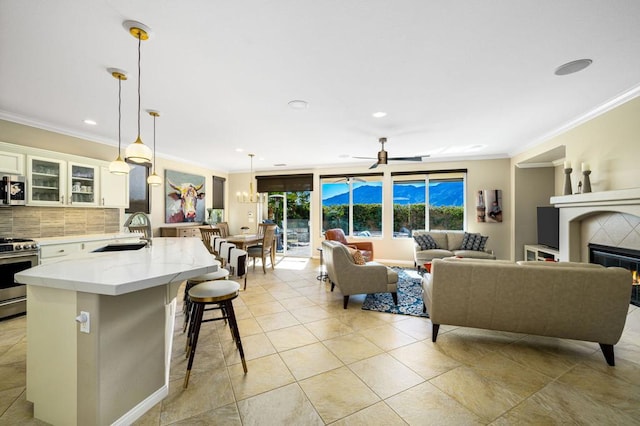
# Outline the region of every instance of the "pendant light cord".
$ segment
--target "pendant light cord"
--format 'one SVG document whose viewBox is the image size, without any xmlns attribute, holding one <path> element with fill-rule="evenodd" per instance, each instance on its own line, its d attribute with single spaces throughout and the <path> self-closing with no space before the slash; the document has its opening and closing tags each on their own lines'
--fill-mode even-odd
<svg viewBox="0 0 640 426">
<path fill-rule="evenodd" d="M 118 138 L 119 146 L 118 157 L 120 160 L 121 156 L 121 86 L 122 78 L 118 77 L 119 86 L 118 105 Z"/>
<path fill-rule="evenodd" d="M 155 175 L 156 167 L 156 115 L 153 115 L 153 133 L 154 137 L 153 144 L 154 142 L 153 155 L 153 172 Z"/>
<path fill-rule="evenodd" d="M 140 139 L 140 120 L 141 100 L 141 90 L 140 88 L 141 84 L 140 80 L 141 76 L 141 34 L 139 31 L 138 36 L 139 43 L 138 46 L 138 139 Z"/>
</svg>

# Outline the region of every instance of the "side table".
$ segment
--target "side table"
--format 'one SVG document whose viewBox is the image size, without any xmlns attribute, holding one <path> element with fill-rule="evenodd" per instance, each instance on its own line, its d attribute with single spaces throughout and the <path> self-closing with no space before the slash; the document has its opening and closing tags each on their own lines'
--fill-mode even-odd
<svg viewBox="0 0 640 426">
<path fill-rule="evenodd" d="M 318 248 L 320 259 L 320 274 L 315 278 L 318 280 L 322 281 L 326 281 L 329 279 L 328 275 L 324 269 L 323 254 L 323 250 L 322 248 Z"/>
</svg>

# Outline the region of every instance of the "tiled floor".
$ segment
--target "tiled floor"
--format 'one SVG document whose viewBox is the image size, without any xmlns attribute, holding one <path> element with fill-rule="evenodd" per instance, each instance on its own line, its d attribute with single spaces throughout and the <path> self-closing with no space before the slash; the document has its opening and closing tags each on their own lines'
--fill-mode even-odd
<svg viewBox="0 0 640 426">
<path fill-rule="evenodd" d="M 187 391 L 182 388 L 186 365 L 181 316 L 177 319 L 169 396 L 138 421 L 139 425 L 193 424 L 210 425 L 273 425 L 516 424 L 640 424 L 640 308 L 631 307 L 622 339 L 615 347 L 617 367 L 607 367 L 597 344 L 490 331 L 442 326 L 437 344 L 431 343 L 431 323 L 426 319 L 360 310 L 364 296 L 352 296 L 348 309 L 343 311 L 340 291 L 329 292 L 329 284 L 317 280 L 317 261 L 292 258 L 279 261 L 275 271 L 250 273 L 247 290 L 234 303 L 250 372 L 245 376 L 227 326 L 219 322 L 205 324 Z M 32 418 L 33 406 L 25 400 L 25 317 L 0 322 L 0 424 L 44 424 Z"/>
</svg>

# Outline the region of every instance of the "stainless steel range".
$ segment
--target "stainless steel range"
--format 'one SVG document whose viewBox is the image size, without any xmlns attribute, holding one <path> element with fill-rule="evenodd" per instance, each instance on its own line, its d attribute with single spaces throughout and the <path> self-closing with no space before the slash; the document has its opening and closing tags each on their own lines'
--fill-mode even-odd
<svg viewBox="0 0 640 426">
<path fill-rule="evenodd" d="M 26 312 L 26 286 L 15 282 L 14 275 L 19 272 L 38 265 L 39 261 L 39 246 L 34 240 L 28 239 L 22 239 L 0 238 L 0 318 L 16 315 Z"/>
</svg>

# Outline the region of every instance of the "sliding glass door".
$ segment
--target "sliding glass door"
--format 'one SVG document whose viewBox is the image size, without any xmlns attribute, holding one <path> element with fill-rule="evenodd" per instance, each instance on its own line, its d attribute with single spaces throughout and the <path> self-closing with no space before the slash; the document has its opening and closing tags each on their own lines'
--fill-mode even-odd
<svg viewBox="0 0 640 426">
<path fill-rule="evenodd" d="M 310 236 L 310 191 L 300 191 L 298 192 L 269 192 L 268 199 L 268 220 L 272 221 L 278 225 L 277 246 L 277 252 L 287 256 L 311 257 Z"/>
</svg>

